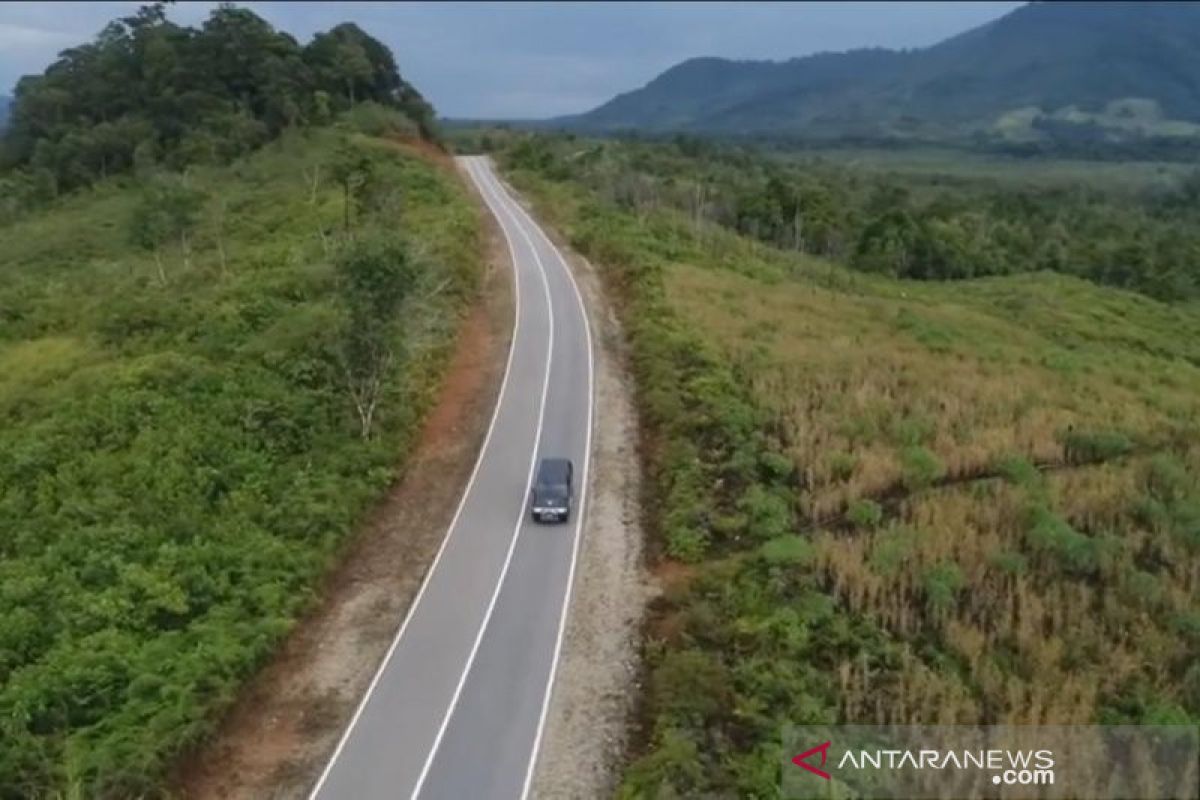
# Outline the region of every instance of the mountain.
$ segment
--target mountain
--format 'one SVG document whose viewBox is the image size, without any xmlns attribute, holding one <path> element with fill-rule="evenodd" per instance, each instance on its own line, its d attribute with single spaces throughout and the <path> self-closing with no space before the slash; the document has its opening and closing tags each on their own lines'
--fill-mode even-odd
<svg viewBox="0 0 1200 800">
<path fill-rule="evenodd" d="M 1161 135 L 1200 133 L 1200 4 L 1153 2 L 1038 2 L 1025 5 L 997 20 L 924 49 L 904 51 L 873 49 L 821 54 L 779 62 L 695 58 L 674 66 L 640 89 L 622 94 L 588 113 L 552 121 L 562 127 L 592 131 L 638 130 L 733 134 L 785 133 L 820 136 L 868 135 L 905 136 L 981 134 L 1021 140 L 1064 131 L 1084 135 L 1107 132 Z"/>
<path fill-rule="evenodd" d="M 12 98 L 6 95 L 0 95 L 0 128 L 4 127 L 7 122 L 10 107 L 12 103 Z"/>
</svg>

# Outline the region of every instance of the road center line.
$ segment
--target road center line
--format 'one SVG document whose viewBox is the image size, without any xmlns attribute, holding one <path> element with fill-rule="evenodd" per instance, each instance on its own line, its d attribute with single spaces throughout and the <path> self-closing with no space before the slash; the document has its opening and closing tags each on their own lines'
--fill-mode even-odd
<svg viewBox="0 0 1200 800">
<path fill-rule="evenodd" d="M 473 468 L 442 542 L 397 632 L 325 767 L 309 795 L 309 800 L 316 800 L 321 790 L 359 721 L 420 603 L 456 528 L 462 511 L 474 485 L 478 473 L 488 451 L 492 436 L 508 391 L 509 379 L 521 328 L 521 294 L 516 252 L 512 239 L 501 223 L 500 227 L 506 242 L 512 264 L 514 292 L 514 316 L 504 374 L 488 428 Z M 463 159 L 467 170 L 474 177 L 470 160 Z M 491 208 L 481 186 L 475 181 L 486 204 Z M 547 375 L 550 358 L 547 354 Z"/>
<path fill-rule="evenodd" d="M 411 795 L 412 800 L 418 798 L 457 704 L 493 613 L 512 559 L 526 513 L 525 503 L 521 503 L 507 554 L 488 606 L 446 712 Z M 537 430 L 531 455 L 526 485 L 532 483 L 542 431 L 546 401 L 548 393 L 553 353 L 555 319 L 546 270 L 535 246 L 515 215 L 505 209 L 509 217 L 529 246 L 540 274 L 546 299 L 549 322 L 546 365 L 540 402 Z M 477 177 L 476 171 L 471 171 L 472 177 L 482 189 L 487 181 Z M 504 208 L 504 203 L 497 194 L 497 207 Z M 502 221 L 500 227 L 504 230 Z"/>
<path fill-rule="evenodd" d="M 565 593 L 562 601 L 551 670 L 546 683 L 536 734 L 531 750 L 521 794 L 521 800 L 528 797 L 531 787 L 557 673 L 574 584 L 588 489 L 588 480 L 594 423 L 594 353 L 590 322 L 582 295 L 572 270 L 558 248 L 496 177 L 492 172 L 492 178 L 521 214 L 530 224 L 555 255 L 561 268 L 570 280 L 584 327 L 588 362 L 588 426 L 585 444 L 582 485 L 579 513 L 576 520 L 572 556 Z"/>
</svg>

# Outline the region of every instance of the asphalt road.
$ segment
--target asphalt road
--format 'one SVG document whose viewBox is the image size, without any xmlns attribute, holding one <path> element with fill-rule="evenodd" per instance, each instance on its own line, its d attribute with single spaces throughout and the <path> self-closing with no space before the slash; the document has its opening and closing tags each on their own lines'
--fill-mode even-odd
<svg viewBox="0 0 1200 800">
<path fill-rule="evenodd" d="M 560 253 L 499 182 L 485 158 L 460 159 L 505 233 L 516 277 L 516 309 L 512 342 L 497 406 L 473 472 L 444 541 L 380 668 L 310 796 L 312 800 L 523 798 L 528 794 L 554 677 L 584 518 L 593 402 L 593 366 L 590 334 L 581 295 Z M 527 496 L 538 457 L 564 456 L 573 460 L 577 484 L 574 511 L 568 525 L 537 525 L 530 520 Z"/>
</svg>

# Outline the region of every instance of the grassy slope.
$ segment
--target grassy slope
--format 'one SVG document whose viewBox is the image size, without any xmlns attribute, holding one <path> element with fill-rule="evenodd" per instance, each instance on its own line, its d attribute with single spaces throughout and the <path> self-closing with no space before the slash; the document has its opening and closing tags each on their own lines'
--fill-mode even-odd
<svg viewBox="0 0 1200 800">
<path fill-rule="evenodd" d="M 0 797 L 35 797 L 59 791 L 125 796 L 151 790 L 167 759 L 204 731 L 244 678 L 284 634 L 364 507 L 388 485 L 432 396 L 462 303 L 477 278 L 477 234 L 473 209 L 453 176 L 382 141 L 357 138 L 400 203 L 360 223 L 363 229 L 396 229 L 396 212 L 421 266 L 417 297 L 403 312 L 404 364 L 390 374 L 376 440 L 364 444 L 332 358 L 341 313 L 318 228 L 334 236 L 342 216 L 341 191 L 327 179 L 313 196 L 305 171 L 329 161 L 337 136 L 325 131 L 290 137 L 231 167 L 194 170 L 190 183 L 209 194 L 189 270 L 176 249 L 164 253 L 169 285 L 159 286 L 152 256 L 131 248 L 126 232 L 137 189 L 111 182 L 0 231 L 0 634 Z M 219 231 L 228 261 L 222 269 L 216 245 Z"/>
<path fill-rule="evenodd" d="M 645 700 L 641 746 L 624 783 L 627 796 L 685 796 L 724 791 L 737 796 L 775 796 L 780 724 L 845 720 L 931 723 L 1143 721 L 1200 718 L 1200 671 L 1190 658 L 1200 644 L 1200 408 L 1200 312 L 1056 275 L 1035 274 L 941 285 L 872 278 L 817 260 L 781 254 L 711 228 L 698 235 L 681 220 L 653 213 L 643 222 L 585 198 L 574 187 L 519 172 L 513 176 L 578 246 L 603 266 L 614 291 L 624 294 L 645 425 L 652 527 L 668 586 L 648 631 L 649 688 Z"/>
</svg>

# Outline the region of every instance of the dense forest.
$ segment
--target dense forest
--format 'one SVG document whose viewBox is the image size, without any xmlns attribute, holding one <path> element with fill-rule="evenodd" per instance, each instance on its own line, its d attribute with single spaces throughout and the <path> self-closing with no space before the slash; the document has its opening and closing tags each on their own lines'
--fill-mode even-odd
<svg viewBox="0 0 1200 800">
<path fill-rule="evenodd" d="M 411 137 L 428 133 L 429 109 L 399 77 L 391 53 L 351 25 L 339 26 L 302 49 L 250 12 L 222 5 L 199 30 L 179 28 L 154 5 L 107 27 L 95 43 L 68 51 L 43 75 L 22 80 L 5 149 L 9 167 L 0 196 L 0 674 L 0 799 L 157 797 L 174 759 L 207 735 L 248 677 L 268 658 L 315 596 L 316 587 L 361 517 L 398 474 L 430 404 L 480 268 L 476 212 L 456 176 Z"/>
<path fill-rule="evenodd" d="M 0 153 L 0 169 L 12 170 L 0 187 L 7 206 L 25 207 L 113 175 L 160 164 L 175 170 L 196 163 L 221 163 L 260 146 L 289 128 L 330 122 L 335 115 L 360 102 L 371 101 L 399 109 L 424 136 L 433 136 L 433 110 L 415 88 L 402 79 L 389 49 L 350 22 L 316 35 L 304 46 L 248 10 L 222 3 L 199 28 L 182 27 L 167 19 L 164 3 L 156 3 L 109 24 L 91 43 L 65 50 L 41 75 L 25 76 L 17 84 Z"/>
<path fill-rule="evenodd" d="M 957 179 L 939 175 L 898 177 L 852 169 L 811 155 L 769 158 L 752 149 L 681 137 L 666 143 L 585 140 L 567 136 L 524 137 L 512 145 L 512 165 L 561 178 L 570 175 L 625 209 L 643 215 L 659 208 L 675 209 L 697 222 L 712 222 L 775 246 L 847 263 L 859 270 L 915 279 L 955 279 L 1046 270 L 1086 277 L 1100 283 L 1134 289 L 1167 301 L 1200 297 L 1200 171 L 1162 189 L 1138 193 L 1107 191 L 1086 185 L 1043 186 Z"/>
<path fill-rule="evenodd" d="M 790 754 L 781 750 L 784 724 L 1193 724 L 1200 720 L 1200 425 L 1200 313 L 1194 299 L 1167 302 L 1109 285 L 1126 281 L 1070 260 L 1091 252 L 1078 238 L 1095 233 L 1107 247 L 1138 230 L 1102 231 L 1125 211 L 1184 221 L 1192 211 L 1175 207 L 1192 182 L 1146 197 L 1083 186 L 1040 208 L 1081 218 L 1060 233 L 1067 261 L 1035 272 L 1006 252 L 1024 239 L 983 233 L 1010 220 L 1038 219 L 1022 198 L 1043 193 L 1034 181 L 964 180 L 936 174 L 905 181 L 832 164 L 816 172 L 748 153 L 713 154 L 697 143 L 590 142 L 489 132 L 470 143 L 494 149 L 512 179 L 599 269 L 621 310 L 637 384 L 651 567 L 658 587 L 643 634 L 644 689 L 620 797 L 773 797 Z M 995 267 L 931 271 L 924 253 L 902 237 L 880 265 L 873 222 L 894 212 L 893 203 L 918 226 L 972 214 Z M 817 189 L 829 203 L 786 206 L 791 192 L 811 198 Z M 1136 272 L 1129 281 L 1150 294 L 1161 290 Z"/>
</svg>

